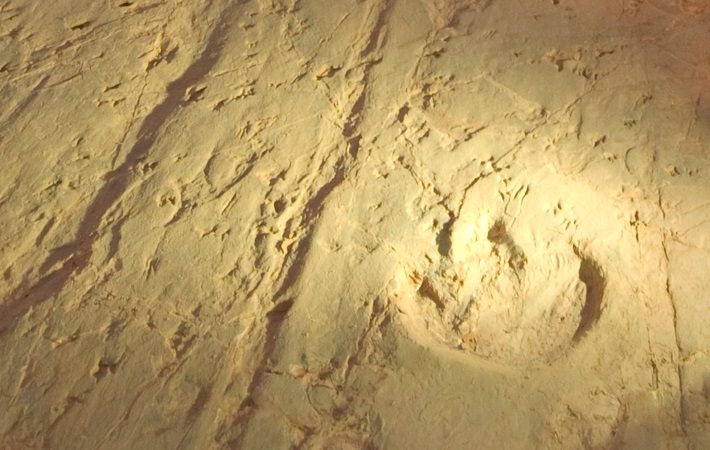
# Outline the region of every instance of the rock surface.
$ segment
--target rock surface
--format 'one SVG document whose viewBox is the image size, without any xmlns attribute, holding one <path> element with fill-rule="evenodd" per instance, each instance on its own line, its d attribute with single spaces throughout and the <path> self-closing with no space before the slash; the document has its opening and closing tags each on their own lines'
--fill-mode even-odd
<svg viewBox="0 0 710 450">
<path fill-rule="evenodd" d="M 0 274 L 0 449 L 19 449 L 542 448 L 709 448 L 710 441 L 710 0 L 533 0 L 205 0 L 197 3 L 178 0 L 0 0 Z"/>
</svg>

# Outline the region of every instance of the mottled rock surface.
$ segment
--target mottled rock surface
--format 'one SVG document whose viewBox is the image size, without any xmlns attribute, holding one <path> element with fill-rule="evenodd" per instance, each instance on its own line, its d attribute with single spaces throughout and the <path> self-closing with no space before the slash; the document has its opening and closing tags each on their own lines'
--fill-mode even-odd
<svg viewBox="0 0 710 450">
<path fill-rule="evenodd" d="M 706 0 L 453 0 L 131 0 L 0 0 L 0 449 L 201 449 L 710 448 L 710 2 Z"/>
</svg>

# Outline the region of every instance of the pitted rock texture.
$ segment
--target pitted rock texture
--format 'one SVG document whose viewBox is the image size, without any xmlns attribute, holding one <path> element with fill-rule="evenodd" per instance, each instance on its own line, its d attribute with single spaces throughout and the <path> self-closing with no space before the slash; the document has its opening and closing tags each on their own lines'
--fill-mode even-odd
<svg viewBox="0 0 710 450">
<path fill-rule="evenodd" d="M 154 449 L 669 448 L 710 448 L 710 309 L 706 292 L 710 263 L 710 5 L 707 0 L 202 0 L 0 0 L 0 449 Z"/>
</svg>

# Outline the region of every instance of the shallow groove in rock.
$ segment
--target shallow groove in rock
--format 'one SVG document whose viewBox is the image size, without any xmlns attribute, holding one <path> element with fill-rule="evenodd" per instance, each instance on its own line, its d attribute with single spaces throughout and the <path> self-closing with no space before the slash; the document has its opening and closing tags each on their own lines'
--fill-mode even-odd
<svg viewBox="0 0 710 450">
<path fill-rule="evenodd" d="M 581 263 L 579 273 L 580 280 L 586 285 L 586 296 L 584 305 L 581 314 L 579 326 L 573 337 L 573 342 L 579 341 L 591 328 L 599 319 L 602 311 L 604 293 L 606 282 L 601 269 L 594 260 L 587 256 L 577 254 L 581 257 Z"/>
</svg>

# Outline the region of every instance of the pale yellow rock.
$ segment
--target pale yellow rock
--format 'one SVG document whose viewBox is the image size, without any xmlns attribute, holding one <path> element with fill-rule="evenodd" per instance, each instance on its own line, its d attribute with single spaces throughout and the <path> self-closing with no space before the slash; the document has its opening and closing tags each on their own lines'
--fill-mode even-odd
<svg viewBox="0 0 710 450">
<path fill-rule="evenodd" d="M 589 1 L 437 0 L 209 0 L 204 2 L 128 0 L 0 0 L 0 449 L 566 449 L 710 449 L 710 124 L 710 3 L 706 0 Z"/>
</svg>

